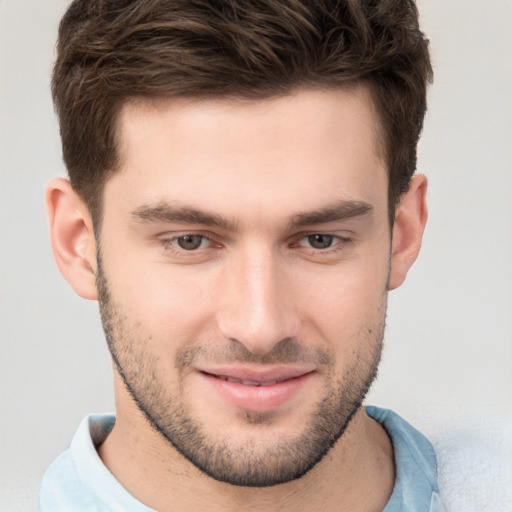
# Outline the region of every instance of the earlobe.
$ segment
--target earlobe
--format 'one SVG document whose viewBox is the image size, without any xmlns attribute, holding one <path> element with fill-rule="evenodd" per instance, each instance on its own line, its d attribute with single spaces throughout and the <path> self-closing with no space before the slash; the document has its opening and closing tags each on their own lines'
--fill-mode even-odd
<svg viewBox="0 0 512 512">
<path fill-rule="evenodd" d="M 396 210 L 391 251 L 391 264 L 388 288 L 390 290 L 397 288 L 404 282 L 408 271 L 418 256 L 428 215 L 426 194 L 427 190 L 427 180 L 424 175 L 418 174 L 413 177 L 409 190 L 403 194 Z"/>
<path fill-rule="evenodd" d="M 48 183 L 46 194 L 46 204 L 52 248 L 57 265 L 65 278 L 78 295 L 86 299 L 97 300 L 97 294 L 95 274 L 96 268 L 96 245 L 91 217 L 87 208 L 83 202 L 72 188 L 68 180 L 57 178 Z"/>
</svg>

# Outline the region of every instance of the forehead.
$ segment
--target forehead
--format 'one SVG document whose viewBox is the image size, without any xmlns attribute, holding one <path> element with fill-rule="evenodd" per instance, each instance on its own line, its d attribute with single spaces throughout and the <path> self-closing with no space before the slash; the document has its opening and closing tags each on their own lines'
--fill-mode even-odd
<svg viewBox="0 0 512 512">
<path fill-rule="evenodd" d="M 379 121 L 369 89 L 363 85 L 335 90 L 299 90 L 290 95 L 260 100 L 223 99 L 132 101 L 123 108 L 119 121 L 119 140 L 120 170 L 107 182 L 105 200 L 107 208 L 110 194 L 120 196 L 133 207 L 165 201 L 178 201 L 198 205 L 207 204 L 216 211 L 236 216 L 242 211 L 260 214 L 264 211 L 293 214 L 300 201 L 301 209 L 318 208 L 324 202 L 342 199 L 360 200 L 373 203 L 387 200 L 387 179 L 383 155 Z"/>
<path fill-rule="evenodd" d="M 385 140 L 382 124 L 375 105 L 374 95 L 370 84 L 360 82 L 335 89 L 295 89 L 289 94 L 254 100 L 232 97 L 194 98 L 181 97 L 168 99 L 154 98 L 133 98 L 124 105 L 118 120 L 121 156 L 126 156 L 133 147 L 133 137 L 138 138 L 143 130 L 151 125 L 169 126 L 169 121 L 174 120 L 176 128 L 185 134 L 189 127 L 196 133 L 200 127 L 207 129 L 213 125 L 216 132 L 219 127 L 228 130 L 234 126 L 235 132 L 241 134 L 251 129 L 258 131 L 262 123 L 266 125 L 269 135 L 272 128 L 282 133 L 286 131 L 293 134 L 297 126 L 301 126 L 305 137 L 311 138 L 312 129 L 321 125 L 322 130 L 318 135 L 322 137 L 326 131 L 339 129 L 338 123 L 358 121 L 360 125 L 369 128 L 375 149 L 380 156 L 384 156 Z M 354 125 L 354 132 L 360 127 Z M 311 129 L 308 134 L 308 124 Z"/>
</svg>

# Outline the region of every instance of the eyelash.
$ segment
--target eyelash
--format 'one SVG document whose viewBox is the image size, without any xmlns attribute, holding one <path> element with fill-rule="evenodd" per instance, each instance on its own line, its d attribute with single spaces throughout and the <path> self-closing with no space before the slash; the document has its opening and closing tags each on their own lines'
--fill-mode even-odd
<svg viewBox="0 0 512 512">
<path fill-rule="evenodd" d="M 300 247 L 300 243 L 301 241 L 315 236 L 320 237 L 326 237 L 334 239 L 332 245 L 322 249 L 314 248 L 310 244 L 308 248 L 314 252 L 314 254 L 319 254 L 326 255 L 334 253 L 338 253 L 346 249 L 347 245 L 351 244 L 353 240 L 351 238 L 339 235 L 328 233 L 316 232 L 318 233 L 310 233 L 299 236 L 301 237 L 296 238 L 296 242 L 292 243 L 292 247 Z"/>
<path fill-rule="evenodd" d="M 296 236 L 289 245 L 290 248 L 304 247 L 316 255 L 325 255 L 342 252 L 346 250 L 347 246 L 353 243 L 352 238 L 330 233 L 315 232 L 311 233 L 302 233 Z M 161 242 L 165 251 L 173 252 L 179 255 L 198 256 L 204 250 L 210 247 L 199 247 L 196 249 L 187 250 L 176 245 L 178 240 L 188 236 L 201 237 L 201 244 L 205 241 L 219 248 L 223 245 L 215 241 L 211 235 L 200 232 L 187 232 L 175 235 L 169 238 L 162 238 Z M 328 237 L 333 239 L 332 245 L 322 249 L 315 248 L 310 245 L 308 247 L 301 245 L 302 240 L 307 240 L 311 236 Z"/>
<path fill-rule="evenodd" d="M 173 236 L 169 238 L 163 238 L 161 241 L 164 249 L 181 253 L 191 254 L 199 252 L 202 248 L 192 250 L 188 250 L 175 246 L 174 243 L 183 238 L 189 236 L 198 236 L 202 238 L 202 241 L 207 241 L 215 245 L 215 242 L 212 237 L 207 234 L 199 232 L 191 232 L 189 233 L 184 233 Z M 220 246 L 220 244 L 216 244 L 216 245 Z"/>
</svg>

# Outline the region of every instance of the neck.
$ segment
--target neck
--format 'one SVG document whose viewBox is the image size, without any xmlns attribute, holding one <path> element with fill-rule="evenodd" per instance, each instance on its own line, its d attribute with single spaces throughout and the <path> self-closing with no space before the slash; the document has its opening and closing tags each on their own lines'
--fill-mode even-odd
<svg viewBox="0 0 512 512">
<path fill-rule="evenodd" d="M 383 510 L 392 492 L 395 472 L 392 445 L 384 429 L 361 409 L 355 415 L 344 434 L 323 460 L 302 478 L 285 484 L 262 488 L 239 487 L 216 481 L 201 472 L 151 429 L 142 430 L 135 425 L 133 412 L 128 415 L 118 414 L 115 427 L 98 451 L 104 463 L 122 485 L 137 499 L 148 506 L 163 512 L 207 509 L 211 512 L 230 512 L 283 511 L 304 512 L 313 510 L 355 512 Z M 134 447 L 126 451 L 127 446 Z"/>
</svg>

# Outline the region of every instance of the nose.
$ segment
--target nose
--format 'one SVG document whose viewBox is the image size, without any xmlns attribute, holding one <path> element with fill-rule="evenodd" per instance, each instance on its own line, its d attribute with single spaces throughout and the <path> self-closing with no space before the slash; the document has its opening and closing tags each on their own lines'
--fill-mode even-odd
<svg viewBox="0 0 512 512">
<path fill-rule="evenodd" d="M 284 339 L 296 337 L 298 333 L 298 318 L 294 309 L 291 277 L 286 271 L 286 265 L 280 256 L 269 248 L 249 247 L 231 259 L 225 270 L 217 318 L 219 329 L 225 338 L 237 341 L 253 354 L 265 354 L 271 351 L 274 346 Z"/>
</svg>

